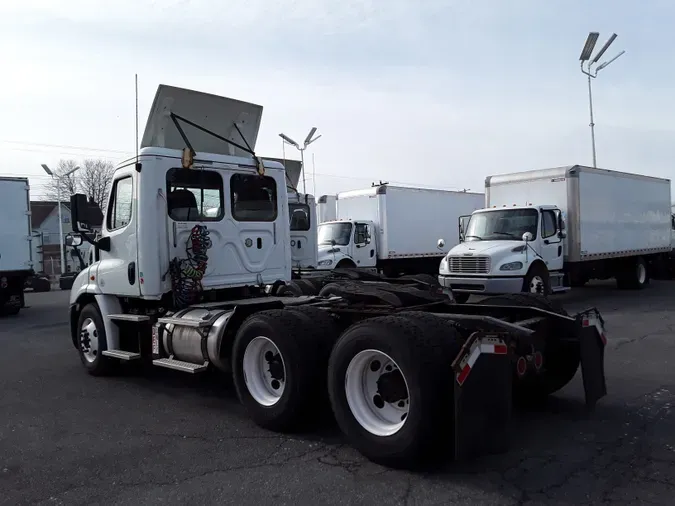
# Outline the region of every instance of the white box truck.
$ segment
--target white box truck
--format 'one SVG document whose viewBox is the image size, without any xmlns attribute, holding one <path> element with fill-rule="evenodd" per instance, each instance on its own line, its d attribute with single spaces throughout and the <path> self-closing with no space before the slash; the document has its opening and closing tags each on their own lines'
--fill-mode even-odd
<svg viewBox="0 0 675 506">
<path fill-rule="evenodd" d="M 30 204 L 30 188 L 28 179 L 19 177 L 0 177 L 0 314 L 17 314 L 24 305 L 24 284 L 27 278 L 34 274 L 33 267 L 31 239 L 32 234 Z"/>
<path fill-rule="evenodd" d="M 402 274 L 422 274 L 437 275 L 439 263 L 453 244 L 438 248 L 437 239 L 448 234 L 448 223 L 455 223 L 459 216 L 468 214 L 484 206 L 484 195 L 476 193 L 405 187 L 380 184 L 367 189 L 340 193 L 336 201 L 336 220 L 320 223 L 318 229 L 319 269 L 348 268 L 364 268 L 376 270 L 388 276 L 396 276 Z"/>
<path fill-rule="evenodd" d="M 492 176 L 486 179 L 486 208 L 473 213 L 468 220 L 463 218 L 460 223 L 461 244 L 451 250 L 440 266 L 439 281 L 454 292 L 457 299 L 468 299 L 470 294 L 500 294 L 524 291 L 548 294 L 567 290 L 572 286 L 581 286 L 591 279 L 616 278 L 618 287 L 640 289 L 648 283 L 651 275 L 667 270 L 670 260 L 672 226 L 670 180 L 603 169 L 575 165 L 555 168 Z"/>
<path fill-rule="evenodd" d="M 337 203 L 337 195 L 323 195 L 319 197 L 317 205 L 317 212 L 319 223 L 321 223 L 329 221 L 333 221 L 337 219 L 336 209 Z"/>
</svg>

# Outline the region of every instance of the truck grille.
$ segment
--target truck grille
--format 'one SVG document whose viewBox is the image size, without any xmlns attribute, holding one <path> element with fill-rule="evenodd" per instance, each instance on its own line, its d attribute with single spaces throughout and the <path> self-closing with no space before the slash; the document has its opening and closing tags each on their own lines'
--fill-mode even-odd
<svg viewBox="0 0 675 506">
<path fill-rule="evenodd" d="M 487 274 L 490 270 L 490 257 L 486 256 L 450 256 L 449 259 L 448 265 L 450 273 L 465 274 Z"/>
</svg>

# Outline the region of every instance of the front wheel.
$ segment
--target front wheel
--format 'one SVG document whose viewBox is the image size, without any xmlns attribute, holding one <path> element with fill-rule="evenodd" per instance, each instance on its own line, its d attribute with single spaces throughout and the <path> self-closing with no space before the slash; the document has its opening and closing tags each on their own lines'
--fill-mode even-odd
<svg viewBox="0 0 675 506">
<path fill-rule="evenodd" d="M 522 291 L 528 293 L 532 293 L 546 296 L 551 293 L 550 284 L 550 278 L 548 270 L 542 263 L 534 263 L 528 272 L 524 280 Z"/>
<path fill-rule="evenodd" d="M 88 373 L 95 376 L 100 376 L 109 374 L 113 369 L 115 365 L 114 359 L 105 356 L 101 353 L 107 349 L 107 341 L 106 334 L 102 318 L 99 310 L 97 304 L 89 304 L 84 307 L 79 316 L 78 321 L 78 349 L 81 361 Z"/>
</svg>

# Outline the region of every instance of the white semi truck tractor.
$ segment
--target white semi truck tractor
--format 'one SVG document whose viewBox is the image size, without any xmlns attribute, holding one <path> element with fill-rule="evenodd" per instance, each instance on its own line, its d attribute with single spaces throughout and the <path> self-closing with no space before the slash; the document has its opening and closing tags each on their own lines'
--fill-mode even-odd
<svg viewBox="0 0 675 506">
<path fill-rule="evenodd" d="M 649 283 L 650 277 L 664 277 L 671 271 L 673 222 L 671 211 L 671 180 L 604 169 L 574 165 L 562 167 L 491 176 L 485 182 L 486 207 L 460 219 L 459 230 L 461 243 L 450 250 L 440 265 L 439 282 L 447 289 L 451 289 L 457 301 L 466 301 L 471 294 L 482 295 L 529 292 L 547 295 L 566 291 L 573 287 L 581 286 L 590 280 L 615 278 L 620 289 L 641 289 Z"/>
<path fill-rule="evenodd" d="M 101 376 L 134 362 L 194 375 L 214 368 L 232 374 L 238 397 L 256 424 L 274 431 L 291 431 L 315 421 L 322 405 L 329 404 L 347 441 L 373 461 L 396 467 L 413 467 L 505 449 L 513 397 L 535 399 L 558 391 L 581 369 L 589 407 L 607 393 L 603 369 L 604 329 L 599 312 L 593 308 L 573 316 L 539 296 L 504 297 L 482 304 L 458 305 L 431 284 L 371 277 L 372 281 L 337 276 L 322 278 L 321 296 L 281 296 L 281 289 L 292 280 L 291 237 L 287 188 L 283 164 L 261 160 L 253 153 L 263 110 L 261 106 L 160 84 L 150 113 L 138 156 L 116 167 L 99 239 L 88 232 L 102 218 L 81 193 L 71 197 L 73 230 L 96 248 L 91 261 L 75 278 L 70 297 L 69 317 L 72 342 L 87 373 Z"/>
</svg>

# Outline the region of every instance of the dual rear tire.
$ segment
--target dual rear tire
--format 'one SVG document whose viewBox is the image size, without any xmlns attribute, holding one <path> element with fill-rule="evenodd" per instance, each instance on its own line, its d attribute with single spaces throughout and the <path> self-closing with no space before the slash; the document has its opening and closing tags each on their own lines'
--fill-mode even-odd
<svg viewBox="0 0 675 506">
<path fill-rule="evenodd" d="M 337 324 L 328 313 L 312 306 L 293 309 L 263 311 L 251 316 L 241 326 L 235 340 L 232 359 L 235 385 L 239 398 L 256 424 L 268 429 L 285 432 L 304 428 L 329 406 L 342 432 L 354 447 L 371 460 L 392 467 L 415 467 L 422 463 L 428 465 L 436 463 L 451 451 L 454 414 L 452 374 L 447 367 L 460 351 L 461 340 L 455 329 L 439 318 L 424 313 L 410 312 L 369 319 L 351 326 L 340 337 Z M 331 405 L 326 404 L 326 390 Z"/>
</svg>

